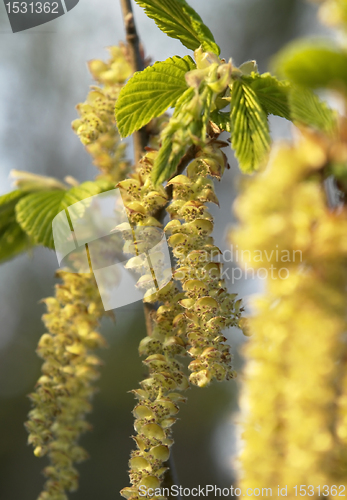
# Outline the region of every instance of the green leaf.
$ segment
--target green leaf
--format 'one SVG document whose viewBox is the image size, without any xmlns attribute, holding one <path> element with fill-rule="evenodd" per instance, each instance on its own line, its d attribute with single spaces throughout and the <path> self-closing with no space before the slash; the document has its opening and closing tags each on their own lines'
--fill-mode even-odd
<svg viewBox="0 0 347 500">
<path fill-rule="evenodd" d="M 251 173 L 258 168 L 265 158 L 268 152 L 270 145 L 270 137 L 266 111 L 265 113 L 256 94 L 253 89 L 246 84 L 236 80 L 232 87 L 231 106 L 232 147 L 239 162 L 240 168 L 244 173 Z"/>
<path fill-rule="evenodd" d="M 231 131 L 230 113 L 214 110 L 211 114 L 211 121 L 217 125 L 222 131 L 226 131 L 230 133 Z"/>
<path fill-rule="evenodd" d="M 19 190 L 15 190 L 11 192 L 4 195 L 0 196 L 0 230 L 8 225 L 9 221 L 14 217 L 15 211 L 15 207 L 18 201 L 22 198 L 28 194 Z"/>
<path fill-rule="evenodd" d="M 289 98 L 290 84 L 285 81 L 280 81 L 271 75 L 270 73 L 258 74 L 253 73 L 250 77 L 243 77 L 243 80 L 246 81 L 255 93 L 261 105 L 267 114 L 273 114 L 290 120 L 290 112 L 288 98 Z"/>
<path fill-rule="evenodd" d="M 318 39 L 316 43 L 313 42 L 301 41 L 290 44 L 275 57 L 274 66 L 277 72 L 294 83 L 303 86 L 311 88 L 339 88 L 342 84 L 347 86 L 347 53 L 331 43 L 324 42 Z"/>
<path fill-rule="evenodd" d="M 3 226 L 0 230 L 0 264 L 8 260 L 13 258 L 19 254 L 23 252 L 28 250 L 32 245 L 28 236 L 22 229 L 13 217 L 6 226 Z"/>
<path fill-rule="evenodd" d="M 52 249 L 54 249 L 54 244 L 52 230 L 52 221 L 58 213 L 75 203 L 91 196 L 95 195 L 113 188 L 113 184 L 103 181 L 86 182 L 67 191 L 58 190 L 33 193 L 20 200 L 16 207 L 16 217 L 22 229 L 28 234 L 35 244 L 40 244 Z"/>
<path fill-rule="evenodd" d="M 158 27 L 171 38 L 179 39 L 188 49 L 195 50 L 201 45 L 204 51 L 209 51 L 219 55 L 220 51 L 209 28 L 205 25 L 199 15 L 189 6 L 185 0 L 135 0 L 139 5 L 145 9 L 147 16 L 154 20 Z"/>
<path fill-rule="evenodd" d="M 152 180 L 155 185 L 166 181 L 174 174 L 183 156 L 189 147 L 196 141 L 198 142 L 204 140 L 204 126 L 209 116 L 210 110 L 208 104 L 211 100 L 211 90 L 206 88 L 204 93 L 198 98 L 200 111 L 198 117 L 194 113 L 194 109 L 189 109 L 195 97 L 195 90 L 192 88 L 188 88 L 178 101 L 173 115 L 168 124 L 163 131 L 161 135 L 161 140 L 162 144 L 153 166 L 152 173 Z"/>
<path fill-rule="evenodd" d="M 19 199 L 28 194 L 20 190 L 15 190 L 0 196 L 0 213 L 2 210 L 6 210 L 6 208 L 10 205 L 15 205 Z"/>
<path fill-rule="evenodd" d="M 15 214 L 15 208 L 18 201 L 27 195 L 27 193 L 20 190 L 15 190 L 0 197 L 0 263 L 1 263 L 14 257 L 20 253 L 30 248 L 31 245 L 28 236 L 23 231 L 16 221 Z"/>
<path fill-rule="evenodd" d="M 336 113 L 330 108 L 329 108 L 325 102 L 321 101 L 315 93 L 309 89 L 295 86 L 290 93 L 290 104 L 292 120 L 306 126 L 312 127 L 318 130 L 329 134 L 335 131 L 337 126 Z"/>
<path fill-rule="evenodd" d="M 172 155 L 172 146 L 170 138 L 166 138 L 163 142 L 158 155 L 155 163 L 152 170 L 152 179 L 155 186 L 162 183 L 169 179 L 174 173 L 179 163 L 181 156 L 180 151 L 178 154 Z"/>
<path fill-rule="evenodd" d="M 177 55 L 162 62 L 158 62 L 142 71 L 135 73 L 120 93 L 116 105 L 116 118 L 119 131 L 122 137 L 128 136 L 145 125 L 152 119 L 164 113 L 169 107 L 174 106 L 177 100 L 187 88 L 187 84 L 185 78 L 185 74 L 195 68 L 195 62 L 188 56 L 181 58 Z"/>
</svg>

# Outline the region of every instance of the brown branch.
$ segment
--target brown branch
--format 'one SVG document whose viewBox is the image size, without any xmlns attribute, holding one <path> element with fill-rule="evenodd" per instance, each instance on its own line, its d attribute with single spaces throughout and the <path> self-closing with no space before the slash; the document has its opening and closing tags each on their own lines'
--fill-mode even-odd
<svg viewBox="0 0 347 500">
<path fill-rule="evenodd" d="M 141 55 L 139 38 L 137 32 L 131 2 L 131 0 L 120 0 L 126 34 L 126 38 L 129 56 L 133 72 L 142 71 L 144 68 L 144 61 Z M 136 164 L 142 158 L 146 146 L 147 146 L 149 137 L 145 127 L 133 134 L 134 146 L 134 155 Z M 198 150 L 197 146 L 193 145 L 188 150 L 181 160 L 176 170 L 175 174 L 171 176 L 169 180 L 182 173 L 187 166 L 194 158 Z M 178 481 L 172 453 L 168 462 L 169 468 L 165 476 L 164 482 L 165 486 L 170 487 L 174 484 L 179 485 Z M 156 309 L 153 304 L 144 303 L 144 310 L 146 331 L 149 337 L 152 333 L 152 319 L 153 313 Z M 153 215 L 160 220 L 164 220 L 165 208 Z M 166 191 L 168 195 L 168 201 L 172 200 L 172 186 L 166 186 Z"/>
<path fill-rule="evenodd" d="M 126 38 L 129 57 L 133 72 L 142 71 L 144 68 L 144 63 L 140 49 L 140 43 L 136 28 L 131 2 L 131 0 L 120 0 L 126 34 Z M 140 160 L 144 153 L 144 149 L 148 142 L 148 135 L 144 128 L 133 134 L 134 148 L 134 155 L 136 164 Z"/>
</svg>

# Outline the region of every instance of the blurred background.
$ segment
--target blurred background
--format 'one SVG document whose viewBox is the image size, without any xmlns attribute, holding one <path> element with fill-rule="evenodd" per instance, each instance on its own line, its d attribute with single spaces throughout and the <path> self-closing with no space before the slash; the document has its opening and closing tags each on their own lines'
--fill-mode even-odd
<svg viewBox="0 0 347 500">
<path fill-rule="evenodd" d="M 0 2 L 0 195 L 11 190 L 10 169 L 26 170 L 63 179 L 68 174 L 82 181 L 92 179 L 96 172 L 90 158 L 71 129 L 70 122 L 77 117 L 74 105 L 84 101 L 92 81 L 85 62 L 93 58 L 108 59 L 105 47 L 116 44 L 124 38 L 120 6 L 117 0 L 82 0 L 71 12 L 47 24 L 14 35 L 11 31 L 4 4 Z M 36 343 L 45 330 L 39 316 L 45 311 L 39 300 L 52 294 L 57 264 L 55 253 L 41 248 L 0 266 L 0 500 L 36 500 L 44 480 L 40 472 L 47 462 L 34 457 L 31 448 L 26 445 L 27 435 L 23 425 L 30 407 L 26 394 L 31 392 L 40 373 L 41 360 L 35 354 Z M 82 444 L 91 453 L 91 459 L 79 467 L 81 474 L 80 489 L 70 497 L 76 500 L 110 500 L 119 497 L 119 490 L 128 485 L 127 462 L 134 443 L 129 437 L 133 432 L 133 396 L 127 391 L 136 388 L 144 373 L 137 351 L 137 345 L 144 334 L 142 303 L 138 303 L 116 310 L 116 324 L 106 320 L 102 329 L 111 347 L 100 354 L 105 362 L 99 384 L 100 390 L 94 401 L 94 411 L 89 417 L 95 430 L 82 438 Z M 235 481 L 235 468 L 232 462 L 240 442 L 237 427 L 237 396 L 242 377 L 242 345 L 245 340 L 238 330 L 226 332 L 234 353 L 234 365 L 241 374 L 236 381 L 213 385 L 206 389 L 190 389 L 187 403 L 180 411 L 180 419 L 174 428 L 174 456 L 180 484 L 186 487 L 209 484 L 227 487 Z M 234 64 L 239 65 L 246 60 L 256 59 L 261 72 L 266 71 L 272 55 L 288 41 L 300 35 L 322 34 L 322 28 L 316 23 L 315 6 L 299 0 L 191 0 L 190 4 L 196 9 L 214 34 L 225 59 L 232 57 Z M 231 168 L 217 187 L 221 208 L 211 209 L 216 217 L 215 238 L 222 249 L 228 248 L 225 238 L 228 227 L 235 223 L 231 209 L 240 178 L 235 161 L 230 153 Z M 187 51 L 180 43 L 163 35 L 136 5 L 134 10 L 139 32 L 147 55 L 154 60 L 163 60 L 175 54 L 184 56 Z M 250 296 L 258 291 L 262 284 L 248 279 L 229 284 L 231 290 L 244 298 L 247 305 Z M 272 118 L 271 125 L 273 138 L 289 137 L 290 127 L 286 120 Z"/>
</svg>

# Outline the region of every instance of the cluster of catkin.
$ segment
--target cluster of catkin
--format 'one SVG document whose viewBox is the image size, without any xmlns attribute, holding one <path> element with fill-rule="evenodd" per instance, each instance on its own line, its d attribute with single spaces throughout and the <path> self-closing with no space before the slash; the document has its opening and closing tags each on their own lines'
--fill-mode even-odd
<svg viewBox="0 0 347 500">
<path fill-rule="evenodd" d="M 277 491 L 278 485 L 288 486 L 288 499 L 296 496 L 294 486 L 310 484 L 309 496 L 324 494 L 334 485 L 346 485 L 347 455 L 347 344 L 346 340 L 347 260 L 347 211 L 345 206 L 329 207 L 323 181 L 327 166 L 344 159 L 335 156 L 345 156 L 345 146 L 334 144 L 320 136 L 306 133 L 297 144 L 280 146 L 265 172 L 253 179 L 237 203 L 236 209 L 241 225 L 233 237 L 240 248 L 247 249 L 251 265 L 256 268 L 262 267 L 269 271 L 266 290 L 255 303 L 255 315 L 249 319 L 251 338 L 245 349 L 246 363 L 244 393 L 242 405 L 244 446 L 240 457 L 241 473 L 241 486 L 249 488 L 272 488 Z M 260 261 L 259 251 L 268 256 Z"/>
<path fill-rule="evenodd" d="M 344 28 L 346 31 L 347 21 L 347 5 L 345 0 L 310 0 L 316 3 L 320 4 L 319 15 L 320 18 L 323 23 L 335 27 Z"/>
<path fill-rule="evenodd" d="M 179 392 L 188 388 L 188 380 L 182 371 L 181 364 L 175 359 L 177 354 L 185 353 L 185 338 L 172 333 L 172 324 L 175 317 L 182 309 L 178 301 L 181 296 L 173 281 L 171 281 L 158 291 L 149 289 L 145 295 L 145 302 L 155 302 L 159 301 L 163 303 L 157 310 L 152 312 L 153 325 L 151 335 L 142 340 L 139 347 L 140 355 L 146 356 L 144 363 L 149 370 L 149 376 L 141 382 L 141 388 L 133 391 L 138 403 L 134 409 L 136 435 L 134 439 L 137 445 L 137 450 L 133 451 L 129 462 L 131 486 L 120 491 L 123 497 L 134 499 L 141 498 L 139 487 L 158 488 L 167 469 L 164 463 L 168 460 L 172 443 L 171 428 L 176 419 L 175 415 L 179 412 L 178 403 L 185 400 Z M 137 255 L 128 261 L 127 266 L 130 270 L 143 274 L 137 283 L 140 288 L 153 275 L 160 277 L 161 255 L 152 254 L 149 263 L 145 253 L 152 249 L 156 234 L 161 225 L 154 216 L 166 205 L 168 198 L 166 191 L 160 186 L 155 188 L 150 179 L 151 169 L 157 151 L 150 151 L 142 158 L 135 173 L 128 179 L 119 183 L 130 223 L 135 229 L 135 243 L 133 234 L 130 230 L 125 245 L 125 251 Z M 126 232 L 122 231 L 126 239 Z M 144 228 L 142 235 L 140 229 Z"/>
<path fill-rule="evenodd" d="M 114 116 L 115 103 L 125 82 L 131 75 L 131 67 L 127 60 L 126 47 L 122 46 L 113 46 L 109 48 L 111 56 L 109 61 L 93 60 L 89 62 L 89 69 L 93 77 L 100 86 L 92 86 L 85 102 L 77 105 L 77 110 L 81 118 L 73 120 L 72 127 L 91 156 L 96 167 L 101 171 L 103 178 L 110 181 L 121 180 L 128 171 L 128 164 L 124 158 L 125 144 L 121 144 Z"/>
<path fill-rule="evenodd" d="M 37 350 L 38 355 L 43 359 L 42 374 L 37 383 L 35 392 L 29 395 L 34 407 L 29 414 L 29 420 L 26 424 L 29 435 L 28 442 L 34 446 L 34 454 L 39 457 L 48 454 L 51 464 L 44 469 L 44 475 L 48 478 L 44 490 L 39 497 L 40 500 L 67 500 L 65 492 L 77 490 L 78 483 L 78 473 L 73 464 L 85 460 L 87 453 L 78 443 L 79 436 L 90 428 L 85 418 L 86 413 L 91 409 L 90 400 L 95 391 L 94 382 L 99 376 L 98 368 L 101 363 L 99 359 L 93 352 L 106 344 L 104 338 L 96 331 L 104 311 L 93 276 L 59 271 L 57 276 L 62 279 L 62 284 L 56 285 L 55 297 L 44 299 L 48 312 L 42 317 L 48 332 L 41 337 Z"/>
<path fill-rule="evenodd" d="M 213 219 L 207 210 L 206 203 L 211 202 L 218 203 L 211 177 L 220 179 L 226 164 L 226 159 L 220 148 L 226 144 L 212 138 L 203 150 L 199 151 L 188 167 L 186 175 L 176 175 L 168 184 L 166 190 L 152 185 L 150 172 L 158 151 L 149 151 L 139 164 L 137 171 L 131 178 L 119 184 L 131 226 L 143 227 L 154 231 L 160 225 L 155 217 L 167 204 L 168 194 L 172 188 L 172 203 L 166 208 L 172 219 L 164 228 L 176 262 L 173 279 L 158 291 L 154 289 L 147 290 L 144 301 L 148 303 L 162 303 L 157 310 L 153 310 L 151 318 L 153 324 L 151 333 L 140 342 L 139 354 L 146 356 L 144 363 L 149 370 L 149 376 L 141 382 L 141 388 L 133 391 L 138 403 L 134 409 L 137 450 L 133 451 L 129 462 L 131 486 L 120 491 L 123 497 L 133 500 L 147 498 L 146 491 L 150 488 L 157 490 L 153 498 L 162 499 L 159 489 L 162 483 L 172 443 L 171 429 L 179 410 L 178 403 L 186 399 L 179 393 L 189 388 L 189 381 L 176 357 L 189 354 L 193 359 L 189 366 L 191 372 L 190 381 L 194 384 L 204 387 L 214 378 L 218 380 L 231 379 L 235 374 L 230 366 L 231 356 L 229 346 L 225 345 L 226 338 L 222 334 L 222 329 L 237 325 L 242 309 L 235 295 L 229 294 L 221 277 L 222 264 L 216 260 L 220 253 L 212 238 Z M 140 237 L 133 243 L 133 236 L 129 230 L 126 250 L 138 254 L 148 251 L 153 245 L 153 237 Z M 138 283 L 139 288 L 151 278 L 147 263 L 139 254 L 128 261 L 127 267 L 143 274 Z M 162 259 L 154 256 L 151 270 L 157 275 Z"/>
<path fill-rule="evenodd" d="M 43 470 L 48 479 L 39 500 L 67 500 L 66 492 L 76 490 L 78 486 L 78 473 L 73 465 L 87 458 L 87 452 L 77 444 L 80 435 L 90 427 L 85 418 L 85 414 L 91 410 L 91 399 L 95 389 L 93 383 L 98 377 L 99 358 L 93 354 L 96 349 L 105 345 L 105 340 L 97 331 L 101 317 L 105 314 L 93 274 L 76 274 L 60 271 L 56 274 L 63 282 L 55 287 L 55 296 L 44 300 L 48 312 L 42 317 L 48 331 L 40 339 L 37 352 L 45 361 L 42 367 L 42 376 L 38 381 L 36 391 L 30 395 L 34 409 L 29 413 L 29 420 L 26 424 L 29 434 L 29 443 L 33 445 L 35 456 L 49 455 L 50 465 Z M 88 65 L 93 76 L 102 87 L 93 87 L 86 102 L 77 106 L 81 118 L 73 123 L 73 127 L 101 172 L 101 177 L 115 184 L 124 178 L 130 165 L 123 159 L 124 147 L 119 145 L 119 135 L 115 124 L 114 113 L 115 102 L 122 86 L 130 73 L 124 47 L 110 47 L 111 58 L 107 63 L 97 60 L 91 61 Z"/>
<path fill-rule="evenodd" d="M 191 371 L 190 380 L 193 384 L 203 387 L 207 385 L 214 379 L 219 381 L 231 379 L 236 375 L 230 366 L 231 358 L 230 349 L 221 331 L 226 328 L 237 325 L 242 311 L 241 300 L 236 301 L 236 294 L 229 293 L 222 275 L 222 264 L 219 258 L 221 252 L 215 245 L 211 234 L 213 230 L 213 219 L 207 208 L 206 203 L 218 203 L 211 177 L 221 178 L 226 164 L 226 158 L 221 149 L 226 144 L 213 138 L 196 156 L 187 169 L 187 175 L 176 176 L 169 182 L 173 187 L 173 201 L 167 209 L 173 220 L 168 223 L 164 230 L 171 235 L 168 240 L 177 261 L 175 279 L 179 281 L 185 294 L 185 298 L 179 302 L 185 310 L 175 318 L 173 327 L 185 333 L 189 347 L 188 353 L 193 359 L 189 366 Z"/>
</svg>

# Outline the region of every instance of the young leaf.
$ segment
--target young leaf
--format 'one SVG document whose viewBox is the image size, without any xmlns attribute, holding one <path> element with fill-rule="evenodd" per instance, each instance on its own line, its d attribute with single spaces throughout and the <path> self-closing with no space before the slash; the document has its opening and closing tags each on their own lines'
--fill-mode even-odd
<svg viewBox="0 0 347 500">
<path fill-rule="evenodd" d="M 188 49 L 195 50 L 201 45 L 204 51 L 209 51 L 219 55 L 220 51 L 209 28 L 205 25 L 199 15 L 189 6 L 185 0 L 135 0 L 139 5 L 145 9 L 147 16 L 154 20 L 158 27 L 171 38 L 179 39 Z"/>
<path fill-rule="evenodd" d="M 248 77 L 243 77 L 243 80 L 246 81 L 255 93 L 261 105 L 267 114 L 273 114 L 290 120 L 290 112 L 288 100 L 290 87 L 289 83 L 285 81 L 280 81 L 268 73 L 261 74 L 254 74 Z"/>
<path fill-rule="evenodd" d="M 325 102 L 321 101 L 315 93 L 309 89 L 294 86 L 291 90 L 289 100 L 292 120 L 301 124 L 312 127 L 318 130 L 329 134 L 335 130 L 336 130 L 336 114 L 333 110 L 329 108 Z"/>
<path fill-rule="evenodd" d="M 52 192 L 52 190 L 58 190 L 63 193 L 66 186 L 59 181 L 52 178 L 15 170 L 10 173 L 16 180 L 15 184 L 21 188 L 0 196 L 0 263 L 6 260 L 10 259 L 32 247 L 33 243 L 29 237 L 16 220 L 16 205 L 30 195 L 35 191 L 46 192 Z"/>
<path fill-rule="evenodd" d="M 54 249 L 54 244 L 52 230 L 52 221 L 58 213 L 73 204 L 86 198 L 111 189 L 113 185 L 104 181 L 96 181 L 94 182 L 86 182 L 67 191 L 59 190 L 39 192 L 33 193 L 20 200 L 16 207 L 16 214 L 17 220 L 21 227 L 31 238 L 36 245 L 40 244 L 52 249 Z"/>
<path fill-rule="evenodd" d="M 19 200 L 20 199 L 28 193 L 22 191 L 18 189 L 5 194 L 1 196 L 0 197 L 0 213 L 4 210 L 6 210 L 9 206 L 13 205 L 14 206 Z"/>
<path fill-rule="evenodd" d="M 342 84 L 347 86 L 347 53 L 333 44 L 320 41 L 316 43 L 301 41 L 290 44 L 274 59 L 274 65 L 278 72 L 286 78 L 296 84 L 311 88 L 338 88 Z"/>
<path fill-rule="evenodd" d="M 179 163 L 181 156 L 181 151 L 178 152 L 178 154 L 172 154 L 172 145 L 170 137 L 166 137 L 163 142 L 156 160 L 152 170 L 152 180 L 155 185 L 160 184 L 166 181 L 175 171 Z"/>
<path fill-rule="evenodd" d="M 16 221 L 15 214 L 15 207 L 19 200 L 28 194 L 20 190 L 15 190 L 0 197 L 0 263 L 1 263 L 14 257 L 20 253 L 26 250 L 31 246 L 29 238 L 26 234 L 20 227 Z"/>
<path fill-rule="evenodd" d="M 256 94 L 248 85 L 237 80 L 232 86 L 231 108 L 232 146 L 235 152 L 235 155 L 239 162 L 240 168 L 243 172 L 250 173 L 257 169 L 265 158 L 270 146 L 270 137 L 266 111 L 262 107 Z"/>
<path fill-rule="evenodd" d="M 195 95 L 194 89 L 190 87 L 186 91 L 178 101 L 173 115 L 168 124 L 163 131 L 161 135 L 162 144 L 152 170 L 152 179 L 155 184 L 159 184 L 170 178 L 175 172 L 182 157 L 193 143 L 201 143 L 205 138 L 205 125 L 209 119 L 211 98 L 212 91 L 206 88 L 199 96 Z M 195 108 L 194 104 L 197 104 L 198 108 L 197 115 Z M 197 99 L 195 103 L 193 99 Z"/>
<path fill-rule="evenodd" d="M 14 257 L 23 252 L 28 250 L 32 245 L 28 236 L 22 229 L 16 221 L 14 217 L 13 217 L 8 220 L 8 224 L 0 228 L 0 264 Z"/>
<path fill-rule="evenodd" d="M 230 113 L 214 110 L 211 114 L 211 121 L 217 125 L 222 131 L 226 131 L 230 133 L 231 131 Z"/>
<path fill-rule="evenodd" d="M 9 219 L 14 216 L 15 211 L 15 207 L 18 201 L 23 197 L 28 194 L 19 190 L 15 190 L 11 192 L 4 195 L 0 196 L 0 229 L 4 227 L 8 224 Z"/>
<path fill-rule="evenodd" d="M 117 100 L 115 110 L 118 129 L 122 137 L 126 137 L 145 125 L 152 119 L 164 113 L 167 109 L 175 104 L 177 100 L 187 88 L 187 84 L 185 80 L 185 74 L 195 68 L 195 63 L 188 55 L 183 58 L 175 56 L 163 62 L 158 62 L 142 71 L 135 74 L 123 88 Z"/>
</svg>

